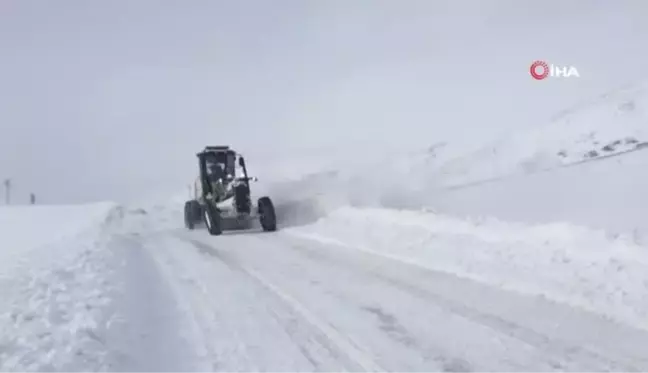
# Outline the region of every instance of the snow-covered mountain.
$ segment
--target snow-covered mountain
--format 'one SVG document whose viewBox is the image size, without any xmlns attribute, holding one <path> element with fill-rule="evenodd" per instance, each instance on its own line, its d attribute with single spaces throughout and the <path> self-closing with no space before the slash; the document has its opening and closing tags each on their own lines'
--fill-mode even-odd
<svg viewBox="0 0 648 373">
<path fill-rule="evenodd" d="M 445 186 L 467 184 L 522 173 L 530 173 L 613 155 L 648 145 L 648 84 L 644 82 L 635 86 L 607 93 L 557 114 L 552 121 L 544 125 L 510 134 L 473 152 L 456 157 L 437 157 L 433 177 Z"/>
</svg>

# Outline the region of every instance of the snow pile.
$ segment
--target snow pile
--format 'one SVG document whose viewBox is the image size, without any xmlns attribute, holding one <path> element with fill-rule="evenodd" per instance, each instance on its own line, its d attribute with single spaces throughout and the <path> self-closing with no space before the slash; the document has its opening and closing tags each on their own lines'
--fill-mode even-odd
<svg viewBox="0 0 648 373">
<path fill-rule="evenodd" d="M 630 237 L 611 238 L 602 232 L 565 223 L 542 225 L 529 225 L 506 223 L 492 219 L 484 220 L 466 220 L 422 212 L 369 209 L 341 208 L 312 225 L 285 230 L 290 234 L 352 249 L 367 251 L 419 266 L 458 275 L 523 293 L 543 296 L 648 329 L 648 259 L 646 248 L 636 245 Z"/>
<path fill-rule="evenodd" d="M 108 304 L 106 280 L 108 251 L 104 250 L 109 226 L 121 215 L 119 210 L 113 203 L 100 203 L 91 205 L 69 206 L 32 206 L 0 208 L 0 370 L 20 371 L 45 370 L 94 370 L 101 364 L 103 344 L 97 333 L 98 323 L 102 316 L 101 309 Z"/>
</svg>

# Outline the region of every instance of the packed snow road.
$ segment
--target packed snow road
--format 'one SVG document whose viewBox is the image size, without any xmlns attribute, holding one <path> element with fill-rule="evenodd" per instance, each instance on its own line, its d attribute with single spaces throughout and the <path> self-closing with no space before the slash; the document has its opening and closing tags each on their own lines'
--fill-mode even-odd
<svg viewBox="0 0 648 373">
<path fill-rule="evenodd" d="M 133 342 L 129 359 L 112 368 L 155 370 L 282 371 L 418 371 L 549 370 L 632 371 L 648 369 L 648 333 L 563 304 L 508 291 L 358 250 L 294 235 L 289 230 L 275 233 L 229 232 L 219 237 L 211 237 L 201 230 L 190 232 L 175 229 L 138 235 L 119 244 L 130 254 L 138 256 L 137 275 L 131 279 L 141 294 L 131 292 L 132 312 L 124 317 L 139 320 L 135 328 L 148 337 L 145 344 Z"/>
</svg>

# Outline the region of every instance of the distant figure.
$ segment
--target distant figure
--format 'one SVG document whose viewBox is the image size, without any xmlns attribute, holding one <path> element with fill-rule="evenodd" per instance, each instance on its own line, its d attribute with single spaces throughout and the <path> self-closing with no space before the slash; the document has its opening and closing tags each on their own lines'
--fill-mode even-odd
<svg viewBox="0 0 648 373">
<path fill-rule="evenodd" d="M 33 206 L 35 204 L 36 200 L 35 194 L 33 193 L 31 193 L 30 196 L 30 202 Z"/>
</svg>

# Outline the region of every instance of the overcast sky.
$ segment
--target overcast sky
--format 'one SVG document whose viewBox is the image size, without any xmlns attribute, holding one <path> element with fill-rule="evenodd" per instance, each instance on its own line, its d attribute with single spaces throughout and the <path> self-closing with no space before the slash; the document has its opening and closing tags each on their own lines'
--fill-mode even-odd
<svg viewBox="0 0 648 373">
<path fill-rule="evenodd" d="M 506 131 L 541 124 L 559 110 L 590 97 L 641 78 L 648 63 L 648 3 L 644 1 L 404 0 L 105 0 L 0 0 L 0 178 L 13 177 L 16 202 L 27 202 L 27 194 L 33 190 L 45 202 L 77 202 L 100 199 L 132 199 L 153 189 L 184 187 L 196 170 L 195 152 L 206 144 L 230 144 L 249 153 L 250 164 L 291 152 L 363 145 L 417 146 L 460 137 L 483 139 Z M 578 67 L 581 79 L 536 82 L 529 77 L 528 68 L 534 59 Z"/>
</svg>

